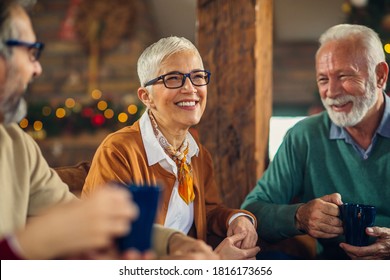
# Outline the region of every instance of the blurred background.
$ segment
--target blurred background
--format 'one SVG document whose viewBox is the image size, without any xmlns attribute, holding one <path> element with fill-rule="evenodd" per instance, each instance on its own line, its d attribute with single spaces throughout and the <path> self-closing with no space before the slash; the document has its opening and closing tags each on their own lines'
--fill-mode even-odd
<svg viewBox="0 0 390 280">
<path fill-rule="evenodd" d="M 197 19 L 199 10 L 197 0 L 38 0 L 32 14 L 32 20 L 39 40 L 46 44 L 41 60 L 44 74 L 30 85 L 28 93 L 29 115 L 19 124 L 36 139 L 51 166 L 71 165 L 83 160 L 91 160 L 97 147 L 107 134 L 124 126 L 133 123 L 142 113 L 144 109 L 138 100 L 136 93 L 139 83 L 136 71 L 137 59 L 145 47 L 162 37 L 171 35 L 184 36 L 197 44 Z M 271 120 L 270 143 L 277 143 L 285 130 L 295 122 L 305 116 L 322 110 L 316 89 L 314 69 L 314 56 L 319 35 L 333 24 L 348 22 L 364 24 L 372 27 L 385 39 L 384 46 L 387 51 L 386 42 L 389 38 L 390 24 L 390 0 L 329 0 L 325 1 L 299 0 L 274 0 L 273 53 L 273 110 L 272 114 L 276 121 Z M 274 153 L 278 146 L 273 144 L 270 148 L 270 154 Z"/>
</svg>

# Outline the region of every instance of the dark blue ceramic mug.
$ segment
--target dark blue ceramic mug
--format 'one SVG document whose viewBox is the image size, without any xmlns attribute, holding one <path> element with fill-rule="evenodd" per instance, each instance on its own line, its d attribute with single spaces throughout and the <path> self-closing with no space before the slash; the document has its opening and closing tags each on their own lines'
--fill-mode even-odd
<svg viewBox="0 0 390 280">
<path fill-rule="evenodd" d="M 130 248 L 134 248 L 141 252 L 148 250 L 151 248 L 153 226 L 155 219 L 161 192 L 161 188 L 157 186 L 148 186 L 126 185 L 124 187 L 131 192 L 133 201 L 136 203 L 139 209 L 139 215 L 137 220 L 131 222 L 131 231 L 126 235 L 117 239 L 116 243 L 120 252 L 122 252 Z"/>
<path fill-rule="evenodd" d="M 343 223 L 344 234 L 345 238 L 345 242 L 351 245 L 358 246 L 369 246 L 369 236 L 365 233 L 366 228 L 374 225 L 376 213 L 376 206 L 349 203 L 345 203 L 339 207 L 340 211 L 340 218 Z"/>
</svg>

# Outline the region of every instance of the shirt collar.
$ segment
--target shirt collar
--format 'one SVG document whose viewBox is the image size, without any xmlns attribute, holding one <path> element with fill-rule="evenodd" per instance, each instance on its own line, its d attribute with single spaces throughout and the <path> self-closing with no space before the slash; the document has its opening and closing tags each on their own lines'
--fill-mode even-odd
<svg viewBox="0 0 390 280">
<path fill-rule="evenodd" d="M 148 161 L 149 167 L 163 160 L 167 160 L 169 157 L 161 146 L 158 142 L 156 137 L 154 134 L 151 122 L 147 110 L 143 114 L 140 119 L 140 131 L 145 149 Z M 199 148 L 195 140 L 189 132 L 187 132 L 189 143 L 189 149 L 187 157 L 188 162 L 194 155 L 198 156 Z"/>
<path fill-rule="evenodd" d="M 384 137 L 389 138 L 390 138 L 390 98 L 388 95 L 384 94 L 384 98 L 385 106 L 384 111 L 381 122 L 376 131 L 377 134 L 379 134 Z M 351 138 L 344 128 L 338 126 L 332 122 L 331 121 L 330 135 L 330 139 L 347 139 Z"/>
</svg>

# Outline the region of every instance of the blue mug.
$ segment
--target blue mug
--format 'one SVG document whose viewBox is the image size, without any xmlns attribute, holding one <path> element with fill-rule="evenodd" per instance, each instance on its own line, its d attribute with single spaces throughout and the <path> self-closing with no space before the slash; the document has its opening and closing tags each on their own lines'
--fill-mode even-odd
<svg viewBox="0 0 390 280">
<path fill-rule="evenodd" d="M 343 223 L 344 234 L 345 238 L 345 242 L 351 245 L 356 246 L 369 246 L 369 237 L 365 231 L 367 227 L 371 227 L 374 225 L 376 213 L 376 206 L 349 203 L 345 203 L 339 207 L 340 211 L 340 218 Z"/>
<path fill-rule="evenodd" d="M 125 185 L 123 186 L 131 192 L 133 201 L 136 203 L 139 209 L 139 215 L 137 220 L 131 222 L 131 231 L 126 235 L 116 239 L 116 243 L 119 250 L 121 252 L 131 248 L 137 249 L 138 251 L 143 252 L 151 248 L 153 226 L 155 219 L 161 193 L 161 188 L 157 186 L 148 186 L 144 185 L 140 186 L 136 185 Z"/>
</svg>

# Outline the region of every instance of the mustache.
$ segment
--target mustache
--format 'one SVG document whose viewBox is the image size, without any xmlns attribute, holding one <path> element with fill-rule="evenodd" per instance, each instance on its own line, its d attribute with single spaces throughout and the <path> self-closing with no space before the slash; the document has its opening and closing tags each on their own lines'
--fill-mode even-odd
<svg viewBox="0 0 390 280">
<path fill-rule="evenodd" d="M 329 106 L 336 105 L 336 106 L 343 105 L 349 102 L 355 102 L 356 98 L 354 96 L 348 95 L 343 95 L 345 96 L 340 96 L 335 98 L 331 98 L 327 97 L 322 99 L 322 100 L 324 104 Z"/>
</svg>

